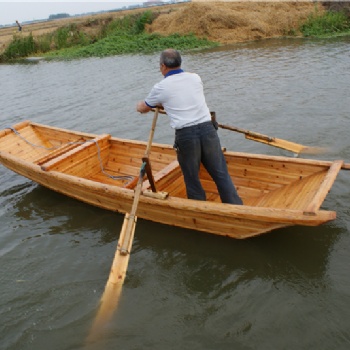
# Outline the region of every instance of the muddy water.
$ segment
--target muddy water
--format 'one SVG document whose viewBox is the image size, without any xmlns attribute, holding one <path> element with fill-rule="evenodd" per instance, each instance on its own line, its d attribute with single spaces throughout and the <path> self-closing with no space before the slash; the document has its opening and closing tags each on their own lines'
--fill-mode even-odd
<svg viewBox="0 0 350 350">
<path fill-rule="evenodd" d="M 324 226 L 313 228 L 296 227 L 277 231 L 254 239 L 239 241 L 157 224 L 140 220 L 137 225 L 134 247 L 118 311 L 106 327 L 104 336 L 91 347 L 99 349 L 348 349 L 350 345 L 350 280 L 348 269 L 350 262 L 350 180 L 348 172 L 341 171 L 323 207 L 337 211 L 337 220 Z M 86 349 L 85 340 L 89 333 L 109 272 L 123 216 L 91 207 L 47 190 L 0 167 L 0 329 L 1 349 Z M 221 122 L 308 145 L 327 147 L 327 152 L 316 157 L 323 159 L 343 159 L 350 162 L 349 114 L 350 108 L 350 39 L 345 38 L 329 40 L 270 40 L 258 43 L 243 44 L 184 55 L 184 70 L 199 72 L 204 83 L 208 103 Z M 160 79 L 157 54 L 20 65 L 0 65 L 0 82 L 1 128 L 25 119 L 89 132 L 110 133 L 116 136 L 147 140 L 152 116 L 140 116 L 135 111 L 135 103 L 146 95 L 152 84 Z M 244 139 L 242 135 L 220 130 L 223 145 L 231 150 L 294 156 L 283 151 Z M 164 116 L 158 123 L 154 141 L 172 143 L 174 134 Z"/>
</svg>

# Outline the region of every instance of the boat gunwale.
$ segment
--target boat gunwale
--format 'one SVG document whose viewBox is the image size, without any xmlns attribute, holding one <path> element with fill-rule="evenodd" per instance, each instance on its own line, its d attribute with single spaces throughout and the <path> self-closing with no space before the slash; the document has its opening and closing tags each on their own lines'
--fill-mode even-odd
<svg viewBox="0 0 350 350">
<path fill-rule="evenodd" d="M 330 167 L 334 161 L 324 160 L 311 159 L 307 158 L 293 158 L 285 156 L 266 155 L 261 153 L 251 153 L 231 151 L 224 149 L 224 156 L 230 156 L 239 158 L 252 159 L 257 159 L 291 163 L 297 164 L 310 165 L 324 167 Z M 28 121 L 29 122 L 28 126 L 31 126 L 55 130 L 62 132 L 64 132 L 78 136 L 90 138 L 95 138 L 100 136 L 100 134 L 83 132 L 84 131 L 78 131 L 42 124 L 34 122 Z M 109 142 L 123 142 L 131 144 L 142 145 L 146 145 L 148 142 L 141 140 L 133 140 L 114 136 L 110 136 Z M 161 143 L 153 142 L 151 147 L 156 147 L 168 149 L 173 149 L 173 146 L 166 144 Z M 348 170 L 350 165 L 348 163 L 344 163 L 341 168 L 342 169 Z"/>
<path fill-rule="evenodd" d="M 298 164 L 313 165 L 313 166 L 330 167 L 334 161 L 324 160 L 311 159 L 307 158 L 292 158 L 287 156 L 283 156 L 267 155 L 259 153 L 255 153 L 241 152 L 231 151 L 224 149 L 224 155 L 231 156 L 239 158 L 268 160 L 272 161 L 283 162 Z M 59 131 L 64 132 L 78 136 L 90 138 L 94 138 L 98 137 L 103 134 L 89 133 L 83 132 L 57 127 L 51 126 L 35 122 L 27 121 L 29 122 L 28 126 L 31 126 L 50 129 Z M 148 142 L 141 140 L 134 140 L 112 136 L 111 136 L 108 142 L 122 142 L 139 145 L 146 145 Z M 151 146 L 168 149 L 174 149 L 170 144 L 165 144 L 161 143 L 153 142 Z M 349 169 L 350 164 L 344 163 L 341 168 L 347 170 Z"/>
</svg>

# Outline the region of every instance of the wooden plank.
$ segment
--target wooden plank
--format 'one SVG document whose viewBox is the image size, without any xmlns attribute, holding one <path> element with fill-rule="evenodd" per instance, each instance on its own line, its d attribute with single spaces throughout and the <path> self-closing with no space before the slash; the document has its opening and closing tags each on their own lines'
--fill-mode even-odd
<svg viewBox="0 0 350 350">
<path fill-rule="evenodd" d="M 129 167 L 129 166 L 133 167 L 140 168 L 140 167 L 142 163 L 142 156 L 138 157 L 134 157 L 130 155 L 131 156 L 124 154 L 126 155 L 120 155 L 116 157 L 115 156 L 111 157 L 110 155 L 108 162 L 108 167 L 115 170 L 121 167 Z M 160 163 L 151 159 L 151 163 L 153 171 L 153 172 L 157 172 L 164 168 L 168 163 Z"/>
<path fill-rule="evenodd" d="M 130 166 L 123 164 L 114 164 L 112 168 L 111 165 L 112 164 L 108 161 L 105 168 L 108 172 L 109 171 L 122 175 L 138 176 L 140 168 L 142 163 L 140 162 L 139 166 Z"/>
<path fill-rule="evenodd" d="M 109 158 L 107 166 L 115 171 L 121 172 L 125 174 L 135 174 L 135 168 L 139 169 L 142 163 L 143 152 L 136 154 L 129 153 L 125 151 L 120 154 L 118 154 L 111 152 Z M 164 168 L 168 163 L 174 159 L 174 157 L 154 157 L 152 152 L 150 159 L 153 173 L 157 172 Z"/>
<path fill-rule="evenodd" d="M 329 169 L 329 170 L 317 192 L 313 200 L 308 206 L 304 212 L 305 214 L 314 215 L 316 214 L 316 209 L 317 211 L 320 207 L 331 188 L 343 164 L 343 160 L 337 160 L 333 162 L 333 163 Z"/>
<path fill-rule="evenodd" d="M 31 126 L 39 132 L 47 136 L 48 139 L 55 139 L 59 141 L 61 142 L 59 143 L 65 143 L 76 140 L 77 139 L 81 137 L 82 137 L 87 140 L 92 139 L 99 136 L 99 135 L 89 133 L 79 132 L 74 131 L 66 129 L 50 126 L 45 125 L 37 123 L 31 122 Z"/>
<path fill-rule="evenodd" d="M 233 181 L 236 187 L 243 188 L 248 188 L 252 190 L 252 192 L 254 192 L 258 194 L 266 193 L 274 190 L 281 187 L 283 185 L 273 183 L 273 184 L 266 182 L 251 179 L 247 178 L 235 177 L 234 176 Z"/>
<path fill-rule="evenodd" d="M 41 165 L 65 153 L 66 152 L 71 150 L 79 146 L 85 140 L 81 139 L 79 140 L 77 140 L 76 143 L 71 143 L 65 144 L 51 152 L 45 155 L 33 160 L 33 164 L 34 163 L 38 165 Z"/>
<path fill-rule="evenodd" d="M 42 170 L 47 171 L 54 169 L 57 170 L 57 168 L 62 162 L 66 162 L 72 160 L 72 157 L 79 154 L 84 150 L 88 150 L 93 148 L 93 146 L 96 150 L 96 146 L 95 142 L 90 141 L 83 144 L 49 161 L 45 163 L 41 166 Z M 106 134 L 107 135 L 102 135 L 94 139 L 98 142 L 99 146 L 99 147 L 103 147 L 103 144 L 107 144 L 105 143 L 109 141 L 110 135 Z"/>
<path fill-rule="evenodd" d="M 321 170 L 317 168 L 312 172 L 307 173 L 299 171 L 299 174 L 291 173 L 287 171 L 280 172 L 272 167 L 257 167 L 253 165 L 249 166 L 237 166 L 232 170 L 229 165 L 229 173 L 234 175 L 235 178 L 243 177 L 258 181 L 277 184 L 282 185 L 286 185 L 290 183 L 303 176 L 307 176 L 315 172 Z"/>
<path fill-rule="evenodd" d="M 177 197 L 182 199 L 186 199 L 187 197 L 186 187 L 184 183 L 183 177 L 179 177 L 178 179 L 173 182 L 171 188 L 167 187 L 168 190 L 169 188 L 169 194 L 172 196 Z"/>
<path fill-rule="evenodd" d="M 103 146 L 105 147 L 100 148 L 100 160 L 97 154 L 97 149 L 89 148 L 82 150 L 78 153 L 71 156 L 72 157 L 67 158 L 65 162 L 59 164 L 55 169 L 56 171 L 60 171 L 68 174 L 80 177 L 85 178 L 89 177 L 94 174 L 102 171 L 101 168 L 105 162 L 104 160 L 108 157 L 108 146 Z"/>
<path fill-rule="evenodd" d="M 249 160 L 253 160 L 256 162 L 262 161 L 264 162 L 269 161 L 273 163 L 281 163 L 279 162 L 285 163 L 285 166 L 291 166 L 296 165 L 305 167 L 307 170 L 307 167 L 328 167 L 332 165 L 332 161 L 327 161 L 310 159 L 298 158 L 293 158 L 282 156 L 276 156 L 260 154 L 255 154 L 240 152 L 234 152 L 228 151 L 225 153 L 225 157 L 233 157 L 234 161 L 236 162 Z"/>
<path fill-rule="evenodd" d="M 49 142 L 48 142 L 46 138 L 42 136 L 43 135 L 37 132 L 30 126 L 29 126 L 20 130 L 19 134 L 29 143 L 36 145 L 32 147 L 38 146 L 47 148 L 51 148 L 54 146 Z"/>
<path fill-rule="evenodd" d="M 176 168 L 178 169 L 175 169 L 166 176 L 157 181 L 157 185 L 159 189 L 168 192 L 172 192 L 172 189 L 177 187 L 177 185 L 176 181 L 178 180 L 183 183 L 183 177 L 180 168 Z"/>
<path fill-rule="evenodd" d="M 261 197 L 259 201 L 255 202 L 257 206 L 276 208 L 281 208 L 303 210 L 309 204 L 313 197 L 319 185 L 324 177 L 324 172 L 320 172 L 296 181 L 284 187 L 271 192 Z"/>
<path fill-rule="evenodd" d="M 40 148 L 33 147 L 33 146 L 29 144 L 24 140 L 16 134 L 12 134 L 15 135 L 9 139 L 3 144 L 1 144 L 1 147 L 2 151 L 5 151 L 18 157 L 24 160 L 30 160 L 33 156 L 36 157 L 42 156 L 47 150 Z"/>
<path fill-rule="evenodd" d="M 156 182 L 157 186 L 164 187 L 160 181 L 171 174 L 172 173 L 177 169 L 179 169 L 179 164 L 177 160 L 175 160 L 169 164 L 161 170 L 157 172 L 154 176 L 154 181 Z M 143 184 L 143 189 L 148 189 L 150 186 L 150 184 L 148 180 L 145 180 Z"/>
<path fill-rule="evenodd" d="M 17 131 L 21 130 L 21 129 L 26 127 L 29 126 L 30 122 L 28 121 L 25 121 L 18 123 L 12 126 L 12 128 L 13 128 Z M 7 128 L 0 131 L 0 138 L 4 137 L 13 133 L 13 131 L 9 128 Z"/>
<path fill-rule="evenodd" d="M 115 186 L 121 187 L 125 187 L 125 185 L 131 180 L 123 179 L 123 180 L 115 178 L 112 178 L 101 172 L 96 172 L 86 178 L 87 179 L 101 183 L 110 185 Z M 119 175 L 108 173 L 110 175 L 115 176 L 119 176 Z"/>
</svg>

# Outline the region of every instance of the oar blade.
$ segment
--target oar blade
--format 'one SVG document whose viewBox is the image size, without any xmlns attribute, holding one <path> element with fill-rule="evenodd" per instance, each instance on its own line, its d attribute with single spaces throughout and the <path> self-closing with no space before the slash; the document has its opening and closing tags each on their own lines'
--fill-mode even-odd
<svg viewBox="0 0 350 350">
<path fill-rule="evenodd" d="M 117 247 L 107 283 L 106 284 L 104 292 L 101 298 L 99 309 L 90 332 L 88 339 L 88 343 L 94 342 L 100 337 L 102 336 L 104 330 L 111 319 L 119 303 L 123 284 L 125 279 L 129 261 L 131 248 L 136 226 L 136 218 L 131 218 L 129 213 L 126 213 L 124 219 Z M 130 237 L 131 239 L 128 244 L 128 248 L 127 253 L 120 251 L 126 237 Z M 129 224 L 131 220 L 132 222 L 131 227 Z M 131 230 L 130 234 L 126 231 Z"/>
<path fill-rule="evenodd" d="M 286 140 L 277 138 L 274 137 L 269 139 L 265 138 L 261 138 L 261 137 L 250 134 L 245 134 L 245 138 L 251 140 L 266 144 L 272 146 L 286 150 L 292 152 L 296 154 L 321 154 L 326 152 L 326 149 L 321 147 L 316 147 L 306 146 Z"/>
</svg>

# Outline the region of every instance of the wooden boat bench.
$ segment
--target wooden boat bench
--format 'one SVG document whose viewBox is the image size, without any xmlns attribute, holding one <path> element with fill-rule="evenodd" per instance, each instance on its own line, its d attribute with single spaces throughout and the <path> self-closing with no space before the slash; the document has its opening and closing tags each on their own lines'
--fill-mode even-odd
<svg viewBox="0 0 350 350">
<path fill-rule="evenodd" d="M 248 200 L 243 204 L 259 207 L 266 207 L 288 209 L 302 210 L 305 215 L 315 215 L 317 210 L 319 209 L 327 194 L 330 190 L 343 164 L 343 160 L 337 160 L 332 163 L 328 169 L 322 169 L 318 172 L 295 181 L 285 186 L 281 187 L 261 196 Z"/>
<path fill-rule="evenodd" d="M 176 183 L 176 180 L 183 176 L 178 161 L 174 160 L 155 174 L 153 177 L 157 192 L 151 192 L 151 185 L 149 180 L 145 180 L 143 183 L 142 188 L 143 195 L 159 199 L 163 199 L 167 198 L 170 192 L 173 191 L 172 184 Z"/>
<path fill-rule="evenodd" d="M 155 174 L 154 177 L 154 181 L 156 185 L 160 185 L 162 180 L 163 180 L 167 177 L 172 174 L 177 170 L 181 168 L 180 167 L 179 164 L 177 160 L 174 160 Z M 149 189 L 151 186 L 149 180 L 145 180 L 143 183 L 142 189 L 145 190 Z"/>
<path fill-rule="evenodd" d="M 33 164 L 34 163 L 41 166 L 53 159 L 75 148 L 76 148 L 86 141 L 82 138 L 80 138 L 80 139 L 73 143 L 64 144 L 54 150 L 43 156 L 41 156 L 33 160 Z"/>
<path fill-rule="evenodd" d="M 99 151 L 102 158 L 103 153 L 109 146 L 108 140 L 112 137 L 108 134 L 103 134 L 93 139 L 85 141 L 85 142 L 79 145 L 67 145 L 54 151 L 41 159 L 37 160 L 37 164 L 41 165 L 41 169 L 45 171 L 50 171 L 50 170 L 66 172 L 75 175 L 84 173 L 84 178 L 94 166 L 99 165 L 100 160 L 95 156 Z M 90 159 L 91 161 L 87 163 Z"/>
</svg>

